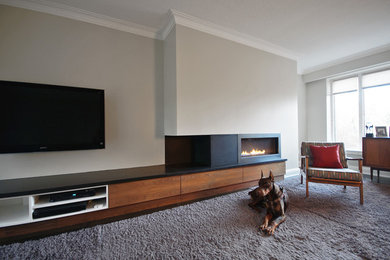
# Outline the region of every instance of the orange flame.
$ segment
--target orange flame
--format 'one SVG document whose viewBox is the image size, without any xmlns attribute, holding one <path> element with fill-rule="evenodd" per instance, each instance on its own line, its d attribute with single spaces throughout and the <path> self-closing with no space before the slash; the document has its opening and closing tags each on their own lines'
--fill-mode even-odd
<svg viewBox="0 0 390 260">
<path fill-rule="evenodd" d="M 265 154 L 265 150 L 253 149 L 249 152 L 245 151 L 242 151 L 241 156 L 252 156 L 261 155 Z"/>
</svg>

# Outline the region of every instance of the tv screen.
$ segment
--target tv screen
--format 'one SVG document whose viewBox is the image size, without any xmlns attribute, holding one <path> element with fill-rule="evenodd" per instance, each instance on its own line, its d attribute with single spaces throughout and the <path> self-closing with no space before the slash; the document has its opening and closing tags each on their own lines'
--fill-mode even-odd
<svg viewBox="0 0 390 260">
<path fill-rule="evenodd" d="M 105 147 L 104 115 L 104 90 L 29 83 L 4 81 L 0 81 L 0 153 L 9 153 L 43 151 L 78 150 L 87 149 L 101 149 Z"/>
</svg>

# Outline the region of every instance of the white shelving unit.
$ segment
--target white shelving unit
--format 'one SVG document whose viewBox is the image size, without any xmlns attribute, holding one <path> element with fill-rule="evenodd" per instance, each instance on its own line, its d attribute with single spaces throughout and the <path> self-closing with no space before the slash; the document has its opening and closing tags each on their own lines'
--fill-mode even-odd
<svg viewBox="0 0 390 260">
<path fill-rule="evenodd" d="M 27 223 L 30 221 L 29 214 L 29 197 L 11 197 L 13 198 L 0 199 L 0 227 L 16 225 L 18 224 Z"/>
<path fill-rule="evenodd" d="M 23 224 L 69 216 L 79 214 L 100 210 L 108 208 L 108 185 L 103 186 L 89 187 L 80 189 L 64 190 L 53 192 L 15 197 L 6 198 L 0 199 L 0 227 L 4 227 L 9 226 Z M 94 189 L 95 194 L 92 196 L 73 198 L 72 197 L 62 200 L 53 202 L 49 201 L 51 196 L 66 192 L 75 193 L 84 191 Z M 34 211 L 44 211 L 49 212 L 46 217 L 44 213 L 42 217 L 34 217 Z M 73 207 L 73 209 L 64 209 L 67 207 Z"/>
</svg>

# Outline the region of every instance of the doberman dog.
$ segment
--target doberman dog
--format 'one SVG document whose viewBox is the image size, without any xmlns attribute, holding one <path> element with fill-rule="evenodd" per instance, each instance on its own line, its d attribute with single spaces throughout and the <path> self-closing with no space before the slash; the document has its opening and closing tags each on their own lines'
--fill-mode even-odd
<svg viewBox="0 0 390 260">
<path fill-rule="evenodd" d="M 252 208 L 258 211 L 260 211 L 259 207 L 265 207 L 267 211 L 263 222 L 260 226 L 261 230 L 269 235 L 273 235 L 277 226 L 284 222 L 286 218 L 285 214 L 288 206 L 288 197 L 287 193 L 283 189 L 283 188 L 274 183 L 274 177 L 271 170 L 268 178 L 263 178 L 263 173 L 261 170 L 261 177 L 259 181 L 259 187 L 253 190 L 248 193 L 251 197 L 253 201 L 248 205 Z"/>
</svg>

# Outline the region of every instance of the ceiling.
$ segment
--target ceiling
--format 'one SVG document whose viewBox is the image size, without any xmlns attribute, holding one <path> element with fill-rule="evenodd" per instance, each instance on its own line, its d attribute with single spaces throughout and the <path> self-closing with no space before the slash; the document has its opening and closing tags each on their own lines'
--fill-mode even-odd
<svg viewBox="0 0 390 260">
<path fill-rule="evenodd" d="M 390 0 L 246 0 L 81 0 L 13 0 L 20 2 L 32 2 L 64 9 L 81 11 L 90 14 L 96 14 L 132 24 L 151 31 L 161 31 L 167 25 L 169 18 L 169 10 L 172 9 L 237 34 L 250 39 L 275 46 L 294 54 L 302 73 L 306 73 L 350 59 L 387 50 L 390 50 Z"/>
</svg>

